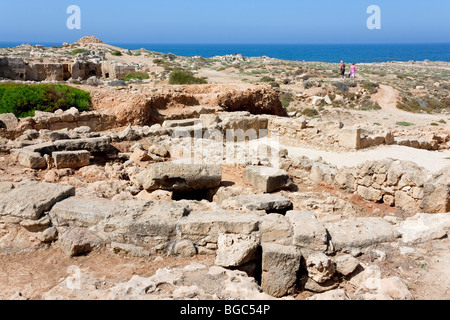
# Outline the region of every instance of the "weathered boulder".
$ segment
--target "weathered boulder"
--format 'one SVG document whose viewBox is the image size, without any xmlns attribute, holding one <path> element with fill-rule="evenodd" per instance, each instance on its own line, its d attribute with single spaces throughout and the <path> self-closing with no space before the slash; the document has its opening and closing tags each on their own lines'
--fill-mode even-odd
<svg viewBox="0 0 450 320">
<path fill-rule="evenodd" d="M 412 294 L 409 290 L 407 286 L 402 282 L 400 278 L 394 277 L 382 279 L 377 273 L 372 276 L 367 277 L 362 281 L 361 281 L 353 297 L 359 300 L 413 300 L 414 298 Z M 364 271 L 362 274 L 366 272 Z"/>
<path fill-rule="evenodd" d="M 177 242 L 174 247 L 174 253 L 180 256 L 185 257 L 191 257 L 195 255 L 196 255 L 197 251 L 193 242 L 185 239 L 186 240 L 177 241 Z"/>
<path fill-rule="evenodd" d="M 323 183 L 325 184 L 332 185 L 334 181 L 336 175 L 337 169 L 334 167 L 323 163 L 317 162 L 316 162 L 312 165 L 310 174 L 309 179 L 319 184 Z"/>
<path fill-rule="evenodd" d="M 323 293 L 334 290 L 339 287 L 339 281 L 332 279 L 322 282 L 324 283 L 319 283 L 313 280 L 312 278 L 308 277 L 307 279 L 306 277 L 306 281 L 304 284 L 304 290 L 310 291 L 316 293 Z"/>
<path fill-rule="evenodd" d="M 113 242 L 110 244 L 111 250 L 115 253 L 121 253 L 126 254 L 130 256 L 137 257 L 147 257 L 151 256 L 151 252 L 145 249 L 144 247 L 135 245 L 122 243 Z"/>
<path fill-rule="evenodd" d="M 293 207 L 292 201 L 278 194 L 255 194 L 253 195 L 245 195 L 232 197 L 228 200 L 226 200 L 221 204 L 225 207 L 228 206 L 238 208 L 245 208 L 252 211 L 256 211 L 263 210 L 269 213 L 272 212 L 285 212 Z"/>
<path fill-rule="evenodd" d="M 308 273 L 309 278 L 313 280 L 318 283 L 323 283 L 331 279 L 334 275 L 336 271 L 336 267 L 334 263 L 328 256 L 323 253 L 319 252 L 313 252 L 308 255 L 306 262 L 306 266 Z"/>
<path fill-rule="evenodd" d="M 19 122 L 15 115 L 12 113 L 6 113 L 4 114 L 0 114 L 0 128 L 5 128 L 3 129 L 11 130 L 15 128 L 18 124 Z"/>
<path fill-rule="evenodd" d="M 42 242 L 51 242 L 57 240 L 58 236 L 58 233 L 57 228 L 53 227 L 50 227 L 41 232 L 38 236 L 38 239 Z"/>
<path fill-rule="evenodd" d="M 52 155 L 56 169 L 70 168 L 74 168 L 74 169 L 83 167 L 89 165 L 90 161 L 90 157 L 91 155 L 89 151 L 83 150 L 78 151 L 67 151 L 53 152 Z"/>
<path fill-rule="evenodd" d="M 357 189 L 357 193 L 363 198 L 366 200 L 370 201 L 377 202 L 381 201 L 383 197 L 382 191 L 371 187 L 367 187 L 360 185 Z"/>
<path fill-rule="evenodd" d="M 170 251 L 172 247 L 172 242 L 176 237 L 178 226 L 184 216 L 188 215 L 190 210 L 188 202 L 174 202 L 154 201 L 132 200 L 124 201 L 112 201 L 116 207 L 111 211 L 106 219 L 102 219 L 92 227 L 90 229 L 106 243 L 114 242 L 121 243 L 130 244 L 144 248 L 152 253 L 159 251 Z M 99 218 L 97 215 L 93 218 Z"/>
<path fill-rule="evenodd" d="M 0 215 L 10 215 L 16 217 L 33 220 L 38 220 L 43 213 L 51 209 L 54 204 L 68 197 L 75 195 L 75 188 L 71 186 L 30 181 L 23 181 L 16 186 L 18 187 L 0 195 Z"/>
<path fill-rule="evenodd" d="M 86 150 L 94 153 L 99 152 L 106 152 L 110 149 L 111 138 L 107 136 L 92 138 L 79 139 L 65 140 L 58 140 L 53 143 L 56 147 L 57 151 L 67 151 Z"/>
<path fill-rule="evenodd" d="M 441 213 L 450 212 L 450 167 L 447 167 L 435 175 L 432 179 L 424 184 L 423 192 L 422 211 L 429 213 Z"/>
<path fill-rule="evenodd" d="M 407 219 L 400 224 L 397 229 L 402 236 L 402 240 L 404 243 L 413 244 L 426 242 L 431 240 L 438 239 L 445 237 L 450 230 L 450 213 L 431 214 L 421 213 Z"/>
<path fill-rule="evenodd" d="M 336 271 L 341 274 L 345 276 L 349 275 L 355 271 L 359 265 L 359 261 L 351 255 L 345 254 L 344 255 L 340 255 L 335 258 L 334 261 L 336 265 Z"/>
<path fill-rule="evenodd" d="M 188 127 L 197 125 L 201 123 L 201 120 L 197 119 L 185 119 L 183 120 L 167 120 L 163 122 L 162 127 L 167 128 L 184 127 Z"/>
<path fill-rule="evenodd" d="M 292 292 L 295 287 L 297 277 L 297 273 L 300 267 L 301 257 L 302 256 L 300 250 L 294 246 L 285 246 L 272 243 L 262 243 L 262 271 L 261 288 L 267 293 L 275 297 L 281 297 Z"/>
<path fill-rule="evenodd" d="M 222 170 L 220 165 L 204 164 L 182 164 L 171 162 L 150 164 L 145 170 L 136 175 L 136 179 L 135 182 L 139 188 L 149 191 L 160 189 L 172 191 L 188 191 L 214 188 L 220 186 L 222 178 Z"/>
<path fill-rule="evenodd" d="M 51 142 L 43 142 L 45 143 L 41 143 L 28 146 L 24 148 L 24 149 L 39 153 L 42 157 L 43 156 L 46 154 L 50 155 L 53 153 L 52 152 L 56 151 L 56 146 Z"/>
<path fill-rule="evenodd" d="M 217 243 L 218 236 L 222 233 L 231 234 L 243 234 L 248 235 L 255 231 L 258 231 L 259 222 L 261 217 L 256 214 L 236 212 L 234 211 L 216 211 L 214 212 L 192 212 L 187 216 L 182 218 L 179 222 L 177 230 L 178 235 L 182 238 L 186 238 L 197 241 L 207 237 L 212 241 Z"/>
<path fill-rule="evenodd" d="M 288 128 L 289 129 L 293 130 L 294 132 L 299 131 L 306 128 L 307 126 L 307 121 L 305 117 L 302 117 L 294 119 L 290 118 L 282 117 L 271 117 L 269 120 L 269 129 L 272 130 L 280 130 Z"/>
<path fill-rule="evenodd" d="M 289 187 L 292 183 L 287 172 L 283 170 L 274 168 L 258 166 L 251 166 L 244 169 L 243 174 L 243 181 L 251 185 L 261 192 L 268 193 Z"/>
<path fill-rule="evenodd" d="M 324 223 L 325 226 L 329 233 L 331 238 L 330 240 L 335 250 L 341 250 L 349 248 L 363 248 L 373 244 L 382 243 L 393 241 L 400 236 L 399 232 L 388 222 L 381 218 L 370 217 L 368 218 L 352 218 L 336 222 Z"/>
<path fill-rule="evenodd" d="M 148 152 L 139 148 L 135 148 L 131 154 L 129 159 L 135 162 L 139 162 L 143 161 L 144 162 L 153 160 L 153 158 L 152 156 L 148 154 Z"/>
<path fill-rule="evenodd" d="M 288 218 L 282 215 L 278 214 L 268 214 L 262 218 L 259 227 L 261 234 L 261 242 L 273 242 L 284 245 L 291 245 L 292 240 L 291 238 L 292 232 L 292 228 Z"/>
<path fill-rule="evenodd" d="M 257 250 L 259 243 L 259 237 L 253 234 L 252 235 L 230 234 L 219 234 L 218 239 L 218 248 L 215 263 L 217 265 L 225 267 L 235 267 L 240 266 L 246 263 L 255 259 L 257 254 Z"/>
<path fill-rule="evenodd" d="M 58 240 L 58 244 L 61 250 L 67 255 L 71 257 L 87 253 L 91 251 L 95 247 L 100 245 L 100 240 L 92 233 L 86 229 L 76 227 L 78 228 L 71 228 L 61 235 Z"/>
<path fill-rule="evenodd" d="M 10 190 L 14 189 L 14 186 L 12 182 L 0 182 L 0 193 L 2 193 L 10 191 Z"/>
<path fill-rule="evenodd" d="M 328 238 L 327 231 L 320 221 L 316 217 L 313 213 L 306 211 L 288 211 L 286 216 L 292 226 L 293 234 L 293 244 L 301 248 L 306 248 L 311 250 L 320 251 L 326 251 L 328 246 Z"/>
<path fill-rule="evenodd" d="M 338 140 L 339 146 L 346 148 L 353 149 L 361 149 L 361 136 L 362 130 L 357 128 L 347 128 L 341 130 L 338 136 Z"/>
<path fill-rule="evenodd" d="M 33 169 L 44 169 L 47 167 L 47 163 L 44 157 L 42 157 L 39 153 L 30 151 L 31 150 L 23 149 L 14 149 L 10 151 L 14 158 L 18 161 L 21 166 L 27 167 Z"/>
<path fill-rule="evenodd" d="M 112 215 L 118 207 L 117 202 L 102 198 L 92 198 L 70 197 L 55 204 L 50 211 L 49 215 L 52 221 L 53 225 L 57 226 L 90 227 L 96 224 Z"/>
</svg>

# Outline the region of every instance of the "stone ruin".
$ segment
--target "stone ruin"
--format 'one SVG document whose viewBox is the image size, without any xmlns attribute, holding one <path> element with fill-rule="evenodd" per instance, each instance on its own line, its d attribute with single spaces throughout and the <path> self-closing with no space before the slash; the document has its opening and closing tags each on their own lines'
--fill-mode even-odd
<svg viewBox="0 0 450 320">
<path fill-rule="evenodd" d="M 135 298 L 150 299 L 158 296 L 154 291 L 138 289 L 149 284 L 168 283 L 175 297 L 222 298 L 280 298 L 302 289 L 317 293 L 312 299 L 414 299 L 406 286 L 398 277 L 383 278 L 379 268 L 361 263 L 358 258 L 361 252 L 380 244 L 397 243 L 406 246 L 446 237 L 450 228 L 449 212 L 450 186 L 448 170 L 433 175 L 412 163 L 390 160 L 368 162 L 356 168 L 336 168 L 323 162 L 289 156 L 287 152 L 282 152 L 281 169 L 270 168 L 270 163 L 246 164 L 242 177 L 245 183 L 258 191 L 246 194 L 238 192 L 236 187 L 223 185 L 222 167 L 217 164 L 185 164 L 171 161 L 167 146 L 178 141 L 170 136 L 178 130 L 186 131 L 194 140 L 196 127 L 202 122 L 209 127 L 238 130 L 250 126 L 256 129 L 271 129 L 286 126 L 283 118 L 236 113 L 220 113 L 187 120 L 171 120 L 148 127 L 129 126 L 121 132 L 96 133 L 91 131 L 101 119 L 94 113 L 77 114 L 72 110 L 55 114 L 41 114 L 36 117 L 42 125 L 26 130 L 16 140 L 17 146 L 8 150 L 21 165 L 36 169 L 55 168 L 59 170 L 85 168 L 98 155 L 112 159 L 128 159 L 121 167 L 121 176 L 127 176 L 128 189 L 144 198 L 116 197 L 112 199 L 83 194 L 79 188 L 69 185 L 25 180 L 16 184 L 0 182 L 0 215 L 2 219 L 37 236 L 44 243 L 55 243 L 68 256 L 86 254 L 98 248 L 107 248 L 115 252 L 142 257 L 163 254 L 191 257 L 199 254 L 215 256 L 216 266 L 209 268 L 199 265 L 163 272 L 168 279 L 155 276 L 124 284 L 115 283 L 107 289 L 95 289 L 96 285 L 90 285 L 72 294 L 105 298 Z M 295 210 L 293 201 L 277 191 L 291 189 L 293 179 L 306 178 L 317 184 L 329 185 L 360 196 L 367 201 L 384 203 L 412 213 L 425 212 L 406 219 L 348 216 L 338 219 L 322 216 L 307 210 Z M 144 138 L 158 142 L 147 151 L 136 144 L 128 154 L 114 152 L 113 142 L 140 141 Z M 345 278 L 358 290 L 351 297 L 338 287 Z M 225 282 L 215 294 L 207 288 L 216 275 Z M 65 293 L 64 282 L 46 293 L 47 299 Z M 188 291 L 181 284 L 196 275 L 204 278 Z M 53 123 L 52 118 L 73 127 L 54 131 L 46 125 Z M 249 290 L 245 295 L 228 281 L 234 277 Z M 291 130 L 303 130 L 306 126 L 303 119 L 290 123 Z M 94 284 L 98 281 L 92 274 L 82 280 Z M 211 201 L 189 200 L 195 194 Z M 131 296 L 120 289 L 124 285 L 133 290 Z M 165 200 L 146 197 L 158 192 Z M 197 138 L 208 145 L 207 139 Z M 171 296 L 162 294 L 159 298 Z"/>
<path fill-rule="evenodd" d="M 19 81 L 67 81 L 71 79 L 80 81 L 89 79 L 91 77 L 103 78 L 113 80 L 124 80 L 127 73 L 136 71 L 136 66 L 132 65 L 116 63 L 108 61 L 101 61 L 101 59 L 93 59 L 92 61 L 84 59 L 77 59 L 73 62 L 53 63 L 27 63 L 22 58 L 14 57 L 4 57 L 0 59 L 0 78 Z"/>
</svg>

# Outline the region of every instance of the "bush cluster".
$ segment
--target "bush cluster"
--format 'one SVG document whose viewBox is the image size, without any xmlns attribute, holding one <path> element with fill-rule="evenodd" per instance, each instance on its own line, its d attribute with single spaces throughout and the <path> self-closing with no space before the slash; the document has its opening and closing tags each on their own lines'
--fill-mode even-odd
<svg viewBox="0 0 450 320">
<path fill-rule="evenodd" d="M 91 105 L 91 98 L 89 92 L 61 84 L 40 84 L 32 85 L 9 83 L 4 83 L 0 85 L 0 113 L 12 113 L 19 117 L 23 117 L 34 116 L 36 110 L 47 112 L 53 112 L 58 109 L 67 110 L 74 107 L 81 111 L 88 111 Z"/>
<path fill-rule="evenodd" d="M 148 73 L 146 72 L 139 71 L 135 72 L 127 73 L 125 76 L 125 81 L 131 81 L 129 80 L 134 79 L 141 80 L 148 79 L 150 78 Z"/>
<path fill-rule="evenodd" d="M 175 85 L 180 84 L 205 84 L 208 82 L 204 79 L 195 77 L 193 74 L 185 72 L 179 71 L 173 71 L 170 76 L 169 80 L 169 84 Z"/>
</svg>

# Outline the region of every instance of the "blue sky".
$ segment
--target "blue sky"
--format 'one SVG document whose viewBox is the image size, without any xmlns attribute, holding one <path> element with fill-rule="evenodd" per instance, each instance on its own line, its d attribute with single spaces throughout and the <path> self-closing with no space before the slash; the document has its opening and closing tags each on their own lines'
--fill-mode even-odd
<svg viewBox="0 0 450 320">
<path fill-rule="evenodd" d="M 107 0 L 0 0 L 0 42 L 73 42 L 86 35 L 93 34 L 108 43 L 417 43 L 450 42 L 450 0 L 444 0 L 307 0 L 220 0 Z M 65 25 L 69 16 L 66 12 L 67 7 L 72 4 L 79 5 L 82 15 L 81 30 L 69 30 Z M 374 4 L 381 8 L 382 30 L 367 30 L 366 23 L 369 16 L 366 12 L 368 6 Z"/>
</svg>

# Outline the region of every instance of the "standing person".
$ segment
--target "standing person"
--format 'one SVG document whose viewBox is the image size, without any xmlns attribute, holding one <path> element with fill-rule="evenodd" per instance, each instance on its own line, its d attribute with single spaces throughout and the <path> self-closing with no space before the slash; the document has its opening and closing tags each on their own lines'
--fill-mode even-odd
<svg viewBox="0 0 450 320">
<path fill-rule="evenodd" d="M 342 60 L 340 66 L 340 71 L 341 79 L 344 80 L 345 80 L 345 76 L 346 66 L 344 62 Z"/>
<path fill-rule="evenodd" d="M 353 79 L 355 79 L 356 73 L 356 67 L 355 63 L 353 63 L 350 69 L 350 77 Z"/>
</svg>

